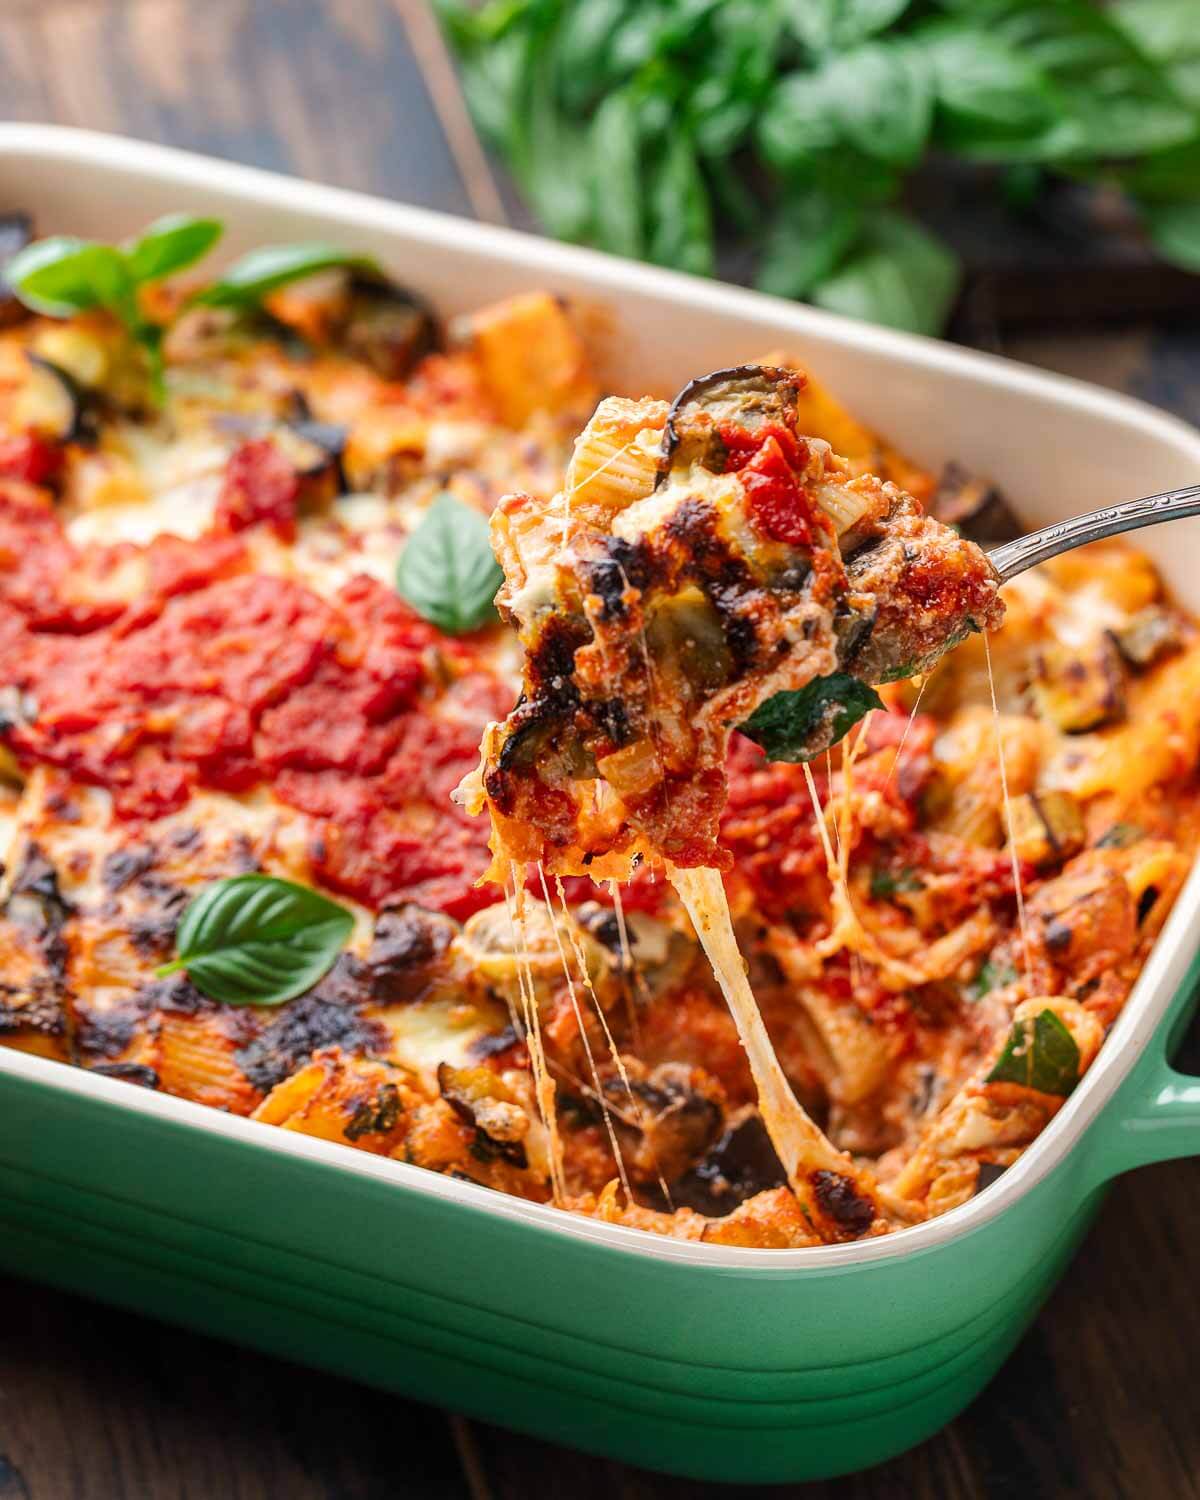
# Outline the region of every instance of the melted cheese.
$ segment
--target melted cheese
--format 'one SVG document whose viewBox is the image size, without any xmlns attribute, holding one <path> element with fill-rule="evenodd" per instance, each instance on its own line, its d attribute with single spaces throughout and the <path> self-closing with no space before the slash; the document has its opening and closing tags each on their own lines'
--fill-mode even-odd
<svg viewBox="0 0 1200 1500">
<path fill-rule="evenodd" d="M 669 878 L 686 909 L 729 1006 L 745 1050 L 758 1095 L 761 1117 L 794 1191 L 804 1202 L 812 1197 L 808 1176 L 815 1170 L 827 1170 L 859 1181 L 862 1176 L 851 1160 L 832 1145 L 799 1104 L 778 1061 L 749 983 L 733 931 L 725 890 L 719 872 L 707 868 L 685 869 L 668 867 Z"/>
</svg>

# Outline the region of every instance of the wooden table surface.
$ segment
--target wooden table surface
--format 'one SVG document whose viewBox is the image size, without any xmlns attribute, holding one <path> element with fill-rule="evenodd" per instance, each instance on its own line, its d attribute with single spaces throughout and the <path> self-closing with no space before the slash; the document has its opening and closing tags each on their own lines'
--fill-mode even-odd
<svg viewBox="0 0 1200 1500">
<path fill-rule="evenodd" d="M 672 1480 L 580 1455 L 21 1282 L 0 1283 L 0 1500 L 467 1500 L 587 1499 L 676 1500 L 757 1495 L 825 1500 L 978 1500 L 1200 1499 L 1200 1403 L 1195 1380 L 1200 1311 L 1192 1270 L 1200 1233 L 1200 1168 L 1190 1160 L 1149 1169 L 1118 1182 L 1074 1268 L 1002 1373 L 964 1416 L 918 1450 L 866 1474 L 828 1484 L 746 1491 Z M 499 193 L 463 121 L 429 17 L 416 0 L 0 0 L 0 117 L 80 125 L 165 142 L 463 214 L 520 216 L 506 188 Z M 1131 391 L 1200 422 L 1200 328 L 1194 316 L 1162 317 L 1157 323 L 997 327 L 986 275 L 973 288 L 959 333 L 1007 353 Z"/>
</svg>

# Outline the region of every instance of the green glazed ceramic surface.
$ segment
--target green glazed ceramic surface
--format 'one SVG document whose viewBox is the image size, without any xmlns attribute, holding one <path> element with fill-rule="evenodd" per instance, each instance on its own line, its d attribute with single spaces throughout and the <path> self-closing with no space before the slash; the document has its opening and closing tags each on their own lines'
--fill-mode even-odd
<svg viewBox="0 0 1200 1500">
<path fill-rule="evenodd" d="M 626 1461 L 708 1478 L 775 1481 L 820 1477 L 869 1465 L 917 1443 L 961 1410 L 999 1367 L 1068 1263 L 1111 1175 L 1141 1163 L 1194 1152 L 1200 1145 L 1200 1083 L 1172 1072 L 1165 1053 L 1187 1005 L 1183 993 L 1104 1111 L 1058 1166 L 997 1217 L 943 1243 L 880 1261 L 823 1266 L 817 1251 L 802 1268 L 774 1269 L 770 1251 L 745 1264 L 661 1259 L 496 1216 L 484 1207 L 432 1198 L 402 1182 L 363 1178 L 326 1163 L 280 1156 L 264 1131 L 241 1141 L 56 1088 L 47 1078 L 3 1077 L 5 1128 L 0 1146 L 0 1265 L 282 1355 Z"/>
</svg>

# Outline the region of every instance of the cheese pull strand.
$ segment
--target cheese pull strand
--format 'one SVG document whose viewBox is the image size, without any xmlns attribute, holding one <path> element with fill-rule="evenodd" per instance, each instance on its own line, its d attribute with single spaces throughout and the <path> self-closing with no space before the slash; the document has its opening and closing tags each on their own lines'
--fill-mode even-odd
<svg viewBox="0 0 1200 1500">
<path fill-rule="evenodd" d="M 859 1192 L 877 1206 L 876 1190 L 872 1178 L 830 1142 L 799 1104 L 780 1065 L 748 981 L 733 929 L 721 874 L 710 868 L 680 868 L 668 865 L 668 876 L 686 909 L 726 999 L 749 1062 L 763 1122 L 795 1194 L 802 1203 L 811 1204 L 818 1193 L 812 1174 L 825 1171 L 851 1180 Z"/>
</svg>

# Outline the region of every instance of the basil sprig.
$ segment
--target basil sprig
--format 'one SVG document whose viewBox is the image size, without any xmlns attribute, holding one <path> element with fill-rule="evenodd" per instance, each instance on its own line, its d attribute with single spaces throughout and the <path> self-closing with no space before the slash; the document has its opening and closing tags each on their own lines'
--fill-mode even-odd
<svg viewBox="0 0 1200 1500">
<path fill-rule="evenodd" d="M 36 312 L 59 318 L 96 308 L 104 308 L 118 318 L 145 356 L 155 399 L 162 397 L 162 326 L 144 316 L 139 299 L 140 289 L 193 265 L 208 252 L 222 235 L 223 225 L 214 219 L 175 214 L 156 220 L 135 240 L 123 247 L 66 236 L 43 238 L 19 252 L 6 266 L 5 278 L 18 298 Z"/>
<path fill-rule="evenodd" d="M 274 877 L 250 874 L 217 880 L 203 889 L 186 908 L 176 935 L 177 958 L 156 971 L 161 978 L 184 969 L 194 986 L 215 1000 L 232 1005 L 278 1005 L 310 989 L 329 970 L 352 933 L 354 918 L 349 910 L 308 887 Z"/>
<path fill-rule="evenodd" d="M 496 618 L 493 600 L 504 576 L 492 553 L 487 518 L 446 490 L 438 495 L 408 539 L 397 565 L 396 590 L 420 615 L 448 635 L 460 635 L 477 629 Z"/>
<path fill-rule="evenodd" d="M 1035 1016 L 1015 1021 L 1002 1053 L 987 1077 L 987 1082 L 1013 1082 L 1048 1094 L 1068 1096 L 1080 1079 L 1080 1052 L 1071 1032 L 1053 1010 L 1047 1008 Z"/>
<path fill-rule="evenodd" d="M 764 701 L 739 728 L 740 732 L 759 744 L 771 761 L 803 762 L 809 760 L 845 735 L 868 711 L 885 707 L 873 687 L 845 673 L 835 673 L 814 679 L 799 690 L 783 690 Z"/>
<path fill-rule="evenodd" d="M 259 247 L 249 252 L 234 264 L 221 278 L 196 294 L 192 300 L 199 305 L 243 309 L 255 306 L 272 293 L 294 282 L 330 269 L 350 268 L 378 278 L 382 273 L 377 263 L 368 257 L 323 243 L 302 243 Z"/>
<path fill-rule="evenodd" d="M 34 312 L 61 319 L 96 308 L 103 308 L 118 318 L 145 357 L 153 400 L 161 402 L 164 394 L 162 344 L 167 328 L 142 313 L 140 290 L 197 264 L 216 244 L 225 230 L 220 220 L 175 213 L 155 221 L 137 238 L 121 246 L 60 235 L 39 240 L 17 253 L 5 266 L 5 280 L 17 297 Z M 262 247 L 251 251 L 233 264 L 221 278 L 194 294 L 186 304 L 248 311 L 285 286 L 325 270 L 344 267 L 377 279 L 383 274 L 372 258 L 327 244 L 305 243 Z"/>
<path fill-rule="evenodd" d="M 695 272 L 713 273 L 719 216 L 730 230 L 732 264 L 753 266 L 762 289 L 920 332 L 938 333 L 956 295 L 960 266 L 951 250 L 903 211 L 908 178 L 931 157 L 948 157 L 998 173 L 994 189 L 981 171 L 980 185 L 1022 211 L 1057 178 L 1124 188 L 1163 258 L 1200 270 L 1200 53 L 1194 0 L 772 0 L 434 0 L 460 59 L 467 100 L 481 132 L 504 157 L 538 218 L 556 236 Z"/>
</svg>

